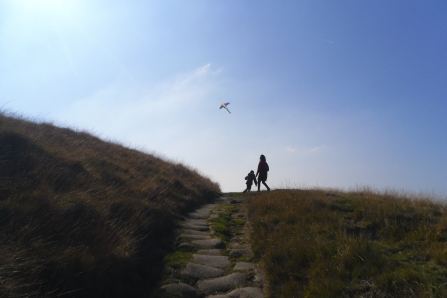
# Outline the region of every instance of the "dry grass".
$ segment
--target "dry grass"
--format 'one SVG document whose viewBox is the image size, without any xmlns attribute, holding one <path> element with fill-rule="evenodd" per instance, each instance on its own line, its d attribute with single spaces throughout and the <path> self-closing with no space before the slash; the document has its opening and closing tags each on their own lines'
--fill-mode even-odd
<svg viewBox="0 0 447 298">
<path fill-rule="evenodd" d="M 409 198 L 402 194 L 387 192 L 381 193 L 369 191 L 348 192 L 320 190 L 286 190 L 247 196 L 247 209 L 251 229 L 252 244 L 255 254 L 264 264 L 267 275 L 269 297 L 447 297 L 447 205 L 423 198 Z"/>
<path fill-rule="evenodd" d="M 50 124 L 32 122 L 0 113 L 0 297 L 55 297 L 61 295 L 65 297 L 146 297 L 160 275 L 163 263 L 163 257 L 171 247 L 175 225 L 180 216 L 201 204 L 218 196 L 220 192 L 219 186 L 182 164 L 174 164 L 153 156 L 112 143 L 103 141 L 87 133 L 56 127 Z"/>
</svg>

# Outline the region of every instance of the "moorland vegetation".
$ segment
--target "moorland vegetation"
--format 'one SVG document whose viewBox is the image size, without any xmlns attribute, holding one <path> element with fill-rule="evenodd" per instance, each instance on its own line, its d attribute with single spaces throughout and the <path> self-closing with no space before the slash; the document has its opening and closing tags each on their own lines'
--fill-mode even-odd
<svg viewBox="0 0 447 298">
<path fill-rule="evenodd" d="M 447 204 L 424 195 L 413 195 L 392 191 L 373 191 L 366 188 L 359 191 L 324 190 L 320 189 L 298 190 L 280 190 L 242 195 L 246 200 L 252 247 L 256 257 L 265 266 L 267 297 L 447 297 Z"/>
<path fill-rule="evenodd" d="M 221 195 L 219 185 L 186 166 L 112 142 L 102 140 L 88 133 L 28 120 L 0 111 L 0 297 L 150 297 L 159 284 L 162 270 L 167 261 L 166 256 L 172 255 L 178 223 L 188 211 Z M 264 267 L 267 297 L 447 297 L 447 205 L 428 196 L 408 194 L 390 191 L 373 191 L 366 188 L 355 191 L 312 189 L 281 190 L 234 195 L 245 199 L 249 235 L 255 257 Z M 230 234 L 229 214 L 223 212 L 211 222 L 216 233 L 225 242 Z"/>
<path fill-rule="evenodd" d="M 185 214 L 201 204 L 220 195 L 219 185 L 186 166 L 100 139 L 88 133 L 54 126 L 50 123 L 39 123 L 1 112 L 0 121 L 0 297 L 146 297 L 158 281 L 163 265 L 163 258 L 172 246 L 177 221 Z"/>
</svg>

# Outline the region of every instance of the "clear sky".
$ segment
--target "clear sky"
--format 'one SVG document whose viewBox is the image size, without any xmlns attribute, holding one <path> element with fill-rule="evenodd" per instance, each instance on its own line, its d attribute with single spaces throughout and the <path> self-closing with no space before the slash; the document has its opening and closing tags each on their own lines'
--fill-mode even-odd
<svg viewBox="0 0 447 298">
<path fill-rule="evenodd" d="M 42 121 L 53 121 L 56 125 L 89 131 L 103 139 L 117 141 L 191 166 L 220 184 L 223 191 L 243 191 L 246 173 L 256 169 L 260 154 L 264 154 L 270 166 L 268 184 L 274 188 L 291 187 L 326 187 L 349 188 L 365 186 L 447 195 L 447 2 L 439 0 L 317 1 L 254 1 L 232 0 L 185 1 L 15 0 L 1 0 L 0 5 L 0 107 Z M 222 102 L 231 102 L 228 107 L 232 114 L 218 108 Z"/>
</svg>

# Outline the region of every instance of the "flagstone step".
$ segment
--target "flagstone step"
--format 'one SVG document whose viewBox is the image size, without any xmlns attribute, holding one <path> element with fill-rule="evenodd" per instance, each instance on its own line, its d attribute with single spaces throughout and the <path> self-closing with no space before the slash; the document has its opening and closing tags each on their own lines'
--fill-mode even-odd
<svg viewBox="0 0 447 298">
<path fill-rule="evenodd" d="M 198 254 L 207 255 L 211 255 L 218 256 L 222 255 L 222 253 L 220 249 L 207 249 L 205 250 L 198 250 Z"/>
<path fill-rule="evenodd" d="M 256 266 L 252 263 L 244 262 L 239 262 L 235 264 L 234 269 L 234 270 L 238 271 L 242 271 L 254 269 L 255 267 Z"/>
<path fill-rule="evenodd" d="M 181 242 L 177 249 L 186 252 L 192 252 L 192 256 L 189 262 L 184 265 L 176 265 L 175 269 L 167 266 L 164 271 L 166 284 L 160 288 L 167 293 L 167 297 L 214 298 L 263 298 L 262 289 L 258 286 L 262 286 L 262 277 L 259 273 L 260 267 L 246 260 L 254 256 L 249 247 L 249 243 L 245 236 L 245 228 L 229 240 L 227 249 L 220 238 L 210 238 L 215 236 L 209 225 L 207 220 L 218 217 L 219 213 L 226 211 L 219 205 L 219 209 L 212 209 L 220 204 L 243 204 L 243 200 L 226 197 L 222 197 L 215 203 L 205 205 L 189 214 L 181 224 L 181 228 L 178 238 Z M 232 218 L 244 218 L 245 214 L 242 205 L 232 214 Z"/>
<path fill-rule="evenodd" d="M 195 288 L 190 285 L 183 283 L 172 283 L 174 284 L 169 284 L 161 287 L 161 289 L 172 295 L 174 297 L 181 297 L 196 298 L 200 298 L 204 297 L 203 293 L 201 293 L 195 289 Z"/>
<path fill-rule="evenodd" d="M 222 276 L 225 272 L 223 270 L 208 266 L 199 264 L 189 263 L 188 263 L 185 268 L 182 272 L 181 275 L 188 278 L 195 279 L 214 278 Z"/>
<path fill-rule="evenodd" d="M 193 254 L 193 258 L 194 262 L 205 265 L 218 268 L 226 268 L 230 266 L 230 261 L 228 257 L 226 256 L 217 256 L 209 255 Z"/>
<path fill-rule="evenodd" d="M 204 247 L 205 248 L 222 248 L 225 246 L 220 238 L 211 238 L 213 239 L 205 240 L 195 240 L 191 242 L 193 244 Z"/>
<path fill-rule="evenodd" d="M 201 280 L 198 282 L 198 286 L 199 290 L 200 290 L 206 294 L 212 294 L 218 292 L 227 292 L 233 289 L 242 284 L 245 280 L 245 275 L 240 273 L 235 273 L 221 277 L 211 279 Z"/>
<path fill-rule="evenodd" d="M 202 231 L 209 231 L 210 229 L 208 225 L 204 225 L 190 224 L 183 224 L 183 227 L 191 230 Z"/>
<path fill-rule="evenodd" d="M 203 240 L 211 239 L 212 238 L 208 235 L 200 235 L 186 234 L 182 234 L 178 237 L 184 239 L 188 239 Z"/>
</svg>

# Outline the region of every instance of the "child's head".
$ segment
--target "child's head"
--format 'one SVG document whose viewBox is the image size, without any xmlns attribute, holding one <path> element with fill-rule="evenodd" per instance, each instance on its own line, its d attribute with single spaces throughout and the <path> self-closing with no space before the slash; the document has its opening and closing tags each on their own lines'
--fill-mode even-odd
<svg viewBox="0 0 447 298">
<path fill-rule="evenodd" d="M 260 160 L 265 162 L 266 160 L 265 156 L 263 154 L 260 156 Z"/>
<path fill-rule="evenodd" d="M 254 174 L 254 171 L 252 169 L 249 174 Z"/>
</svg>

